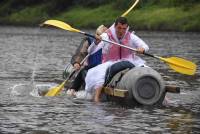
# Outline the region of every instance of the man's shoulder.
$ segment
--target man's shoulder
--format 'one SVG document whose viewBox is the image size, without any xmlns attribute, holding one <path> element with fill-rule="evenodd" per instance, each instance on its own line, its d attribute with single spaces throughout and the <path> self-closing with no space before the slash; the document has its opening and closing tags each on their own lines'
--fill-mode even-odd
<svg viewBox="0 0 200 134">
<path fill-rule="evenodd" d="M 135 34 L 135 31 L 132 31 L 129 33 L 134 34 Z"/>
<path fill-rule="evenodd" d="M 138 38 L 138 37 L 135 33 L 135 31 L 134 31 L 130 32 L 131 39 L 132 38 Z"/>
</svg>

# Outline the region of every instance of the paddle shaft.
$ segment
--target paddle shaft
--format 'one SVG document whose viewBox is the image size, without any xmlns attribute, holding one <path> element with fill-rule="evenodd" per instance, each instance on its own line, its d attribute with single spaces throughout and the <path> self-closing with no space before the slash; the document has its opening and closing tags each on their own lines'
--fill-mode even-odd
<svg viewBox="0 0 200 134">
<path fill-rule="evenodd" d="M 195 64 L 190 61 L 186 60 L 182 58 L 174 57 L 167 58 L 161 57 L 155 55 L 149 54 L 144 52 L 143 54 L 147 56 L 149 56 L 163 61 L 169 65 L 172 69 L 180 73 L 191 75 L 193 75 L 196 71 L 196 64 Z M 45 21 L 44 24 L 49 25 L 51 25 L 68 31 L 75 32 L 82 34 L 83 34 L 90 37 L 95 38 L 95 36 L 84 32 L 77 29 L 73 28 L 69 25 L 63 22 L 55 20 L 47 20 L 49 21 Z M 102 39 L 102 41 L 112 44 L 115 44 L 124 48 L 131 49 L 129 50 L 135 51 L 141 53 L 141 52 L 136 49 L 135 49 L 131 47 L 127 46 L 111 41 Z"/>
<path fill-rule="evenodd" d="M 60 83 L 60 85 L 49 90 L 45 95 L 46 96 L 55 96 L 59 94 L 62 90 L 66 82 L 70 79 L 71 79 L 71 78 L 77 71 L 78 70 L 73 70 L 69 75 L 65 81 L 64 82 L 63 81 L 61 85 Z M 88 58 L 89 54 L 81 61 L 80 65 L 82 65 L 87 58 Z"/>
<path fill-rule="evenodd" d="M 70 74 L 69 76 L 66 80 L 66 81 L 70 79 L 77 71 L 78 70 L 73 70 Z M 85 61 L 89 56 L 89 54 L 87 54 L 81 62 L 80 65 L 82 66 Z M 79 68 L 79 70 L 80 70 L 80 69 Z"/>
<path fill-rule="evenodd" d="M 144 52 L 143 54 L 147 56 L 155 58 L 161 60 L 165 62 L 174 70 L 180 73 L 191 75 L 193 75 L 195 73 L 196 69 L 196 65 L 193 63 L 184 59 L 175 57 L 167 58 L 165 58 L 154 55 Z M 131 47 L 127 46 L 111 41 L 102 39 L 102 41 L 113 44 L 120 46 L 124 48 L 126 48 L 133 51 L 139 52 L 138 50 Z M 84 35 L 89 36 L 93 38 L 94 38 L 96 37 L 87 33 L 85 33 L 81 31 Z"/>
<path fill-rule="evenodd" d="M 136 0 L 134 4 L 125 12 L 121 15 L 121 17 L 125 17 L 137 4 L 139 1 L 140 0 Z"/>
<path fill-rule="evenodd" d="M 113 44 L 120 46 L 124 48 L 126 48 L 133 51 L 138 52 L 140 52 L 138 50 L 131 47 L 120 44 L 116 42 L 111 41 L 102 39 L 102 41 Z M 96 37 L 95 36 L 88 33 L 83 32 L 81 31 L 80 33 L 85 35 L 96 39 Z M 145 52 L 143 54 L 147 56 L 149 56 L 154 58 L 161 59 L 159 57 Z"/>
</svg>

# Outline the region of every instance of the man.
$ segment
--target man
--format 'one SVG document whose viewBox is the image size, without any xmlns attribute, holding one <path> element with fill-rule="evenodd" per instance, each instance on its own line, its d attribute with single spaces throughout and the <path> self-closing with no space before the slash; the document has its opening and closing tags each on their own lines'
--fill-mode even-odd
<svg viewBox="0 0 200 134">
<path fill-rule="evenodd" d="M 100 41 L 89 37 L 86 37 L 81 43 L 79 47 L 77 48 L 76 52 L 73 56 L 71 60 L 71 63 L 76 71 L 80 70 L 80 71 L 72 83 L 72 85 L 70 89 L 67 92 L 68 95 L 75 95 L 75 91 L 76 93 L 80 88 L 83 84 L 84 86 L 85 78 L 86 74 L 88 70 L 89 69 L 96 66 L 97 65 L 102 63 L 102 51 L 100 50 L 96 51 L 95 53 L 89 54 L 86 65 L 82 68 L 80 67 L 83 65 L 80 65 L 81 61 L 85 58 L 88 53 L 87 51 L 89 46 L 95 41 L 96 43 L 100 43 L 97 41 Z M 107 28 L 103 25 L 102 25 L 98 27 L 96 31 L 96 35 L 100 36 L 103 32 L 107 30 Z"/>
<path fill-rule="evenodd" d="M 99 65 L 89 70 L 86 76 L 86 92 L 88 92 L 92 93 L 94 88 L 95 88 L 94 99 L 95 102 L 99 102 L 99 100 L 103 84 L 104 84 L 105 80 L 106 69 L 110 66 L 118 61 L 122 61 L 125 60 L 130 62 L 135 66 L 144 66 L 146 62 L 136 55 L 136 52 L 133 52 L 133 51 L 126 48 L 123 48 L 114 44 L 112 44 L 105 42 L 101 41 L 98 45 L 92 44 L 88 49 L 90 53 L 94 53 L 100 49 L 102 49 L 102 63 L 105 63 L 100 65 Z M 102 40 L 100 39 L 108 40 L 114 42 L 137 49 L 138 54 L 139 53 L 143 53 L 149 50 L 149 48 L 147 44 L 137 36 L 135 34 L 128 32 L 129 28 L 127 19 L 123 17 L 119 17 L 111 27 L 104 33 L 100 36 L 96 36 L 97 39 Z M 94 79 L 94 75 L 95 73 L 95 77 Z"/>
</svg>

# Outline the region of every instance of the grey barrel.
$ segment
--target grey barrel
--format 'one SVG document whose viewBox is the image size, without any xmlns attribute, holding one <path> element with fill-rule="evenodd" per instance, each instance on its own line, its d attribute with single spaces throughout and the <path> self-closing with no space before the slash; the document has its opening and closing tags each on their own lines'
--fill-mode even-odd
<svg viewBox="0 0 200 134">
<path fill-rule="evenodd" d="M 133 103 L 130 101 L 136 101 L 140 104 L 145 105 L 153 105 L 159 102 L 162 102 L 164 98 L 165 94 L 165 88 L 164 81 L 162 77 L 158 72 L 153 69 L 149 67 L 135 67 L 129 71 L 122 77 L 120 81 L 117 85 L 117 88 L 128 90 L 128 97 L 129 103 Z"/>
</svg>

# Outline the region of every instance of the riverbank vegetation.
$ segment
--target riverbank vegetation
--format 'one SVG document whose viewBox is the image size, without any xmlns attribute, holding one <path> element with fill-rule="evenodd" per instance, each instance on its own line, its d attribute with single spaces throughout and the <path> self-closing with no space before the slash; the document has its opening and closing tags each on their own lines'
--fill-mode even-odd
<svg viewBox="0 0 200 134">
<path fill-rule="evenodd" d="M 126 11 L 134 2 L 134 0 L 74 0 L 58 0 L 60 1 L 52 0 L 0 0 L 0 25 L 15 25 L 36 26 L 48 19 L 56 19 L 64 21 L 77 28 L 96 28 L 99 24 L 104 24 L 108 26 L 112 24 L 116 18 Z M 127 17 L 129 20 L 131 27 L 138 30 L 162 30 L 185 31 L 200 31 L 200 0 L 140 0 L 139 4 L 129 13 Z"/>
</svg>

